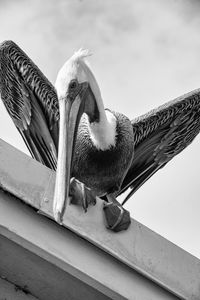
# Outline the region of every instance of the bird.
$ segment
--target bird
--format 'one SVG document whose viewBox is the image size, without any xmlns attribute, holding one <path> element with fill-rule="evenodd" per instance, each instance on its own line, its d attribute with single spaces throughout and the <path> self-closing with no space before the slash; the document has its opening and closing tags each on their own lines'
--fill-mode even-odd
<svg viewBox="0 0 200 300">
<path fill-rule="evenodd" d="M 57 79 L 54 87 L 25 53 L 12 41 L 6 41 L 0 44 L 0 90 L 1 98 L 8 112 L 34 158 L 48 167 L 56 171 L 56 178 L 53 211 L 55 219 L 58 223 L 62 223 L 63 214 L 70 201 L 69 193 L 73 178 L 77 179 L 76 183 L 82 192 L 82 201 L 85 206 L 87 191 L 92 191 L 94 195 L 108 201 L 108 206 L 116 205 L 120 212 L 112 228 L 114 232 L 126 213 L 123 206 L 146 181 L 189 145 L 200 132 L 200 89 L 195 90 L 162 105 L 141 116 L 131 120 L 122 114 L 105 108 L 98 83 L 87 61 L 90 55 L 89 51 L 82 49 L 75 52 L 65 63 L 58 73 Z M 117 197 L 128 190 L 128 194 L 121 204 L 117 201 Z"/>
</svg>

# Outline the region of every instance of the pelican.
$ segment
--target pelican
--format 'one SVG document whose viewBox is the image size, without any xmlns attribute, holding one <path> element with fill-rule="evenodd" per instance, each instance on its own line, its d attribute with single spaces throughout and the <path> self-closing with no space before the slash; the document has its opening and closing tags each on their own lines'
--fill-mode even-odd
<svg viewBox="0 0 200 300">
<path fill-rule="evenodd" d="M 87 207 L 87 195 L 90 190 L 97 196 L 107 199 L 108 203 L 107 207 L 117 206 L 119 213 L 111 229 L 118 232 L 117 227 L 123 219 L 126 211 L 115 198 L 130 188 L 130 191 L 124 200 L 123 204 L 154 174 L 191 143 L 200 130 L 200 89 L 195 90 L 163 105 L 138 118 L 131 121 L 124 115 L 104 108 L 100 89 L 93 73 L 86 60 L 89 55 L 88 51 L 82 50 L 75 52 L 59 71 L 54 88 L 48 80 L 22 50 L 13 41 L 5 41 L 0 46 L 0 87 L 1 97 L 9 114 L 24 140 L 32 156 L 37 160 L 56 171 L 56 179 L 54 201 L 54 216 L 57 222 L 61 223 L 64 211 L 70 201 L 69 195 L 71 178 L 77 178 L 76 184 L 81 191 L 83 208 Z"/>
</svg>

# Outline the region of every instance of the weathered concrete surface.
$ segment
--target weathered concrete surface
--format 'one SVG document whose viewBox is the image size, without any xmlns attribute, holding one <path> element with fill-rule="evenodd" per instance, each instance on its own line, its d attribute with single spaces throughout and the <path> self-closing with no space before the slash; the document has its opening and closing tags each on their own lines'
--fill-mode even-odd
<svg viewBox="0 0 200 300">
<path fill-rule="evenodd" d="M 107 300 L 111 299 L 118 300 L 161 300 L 177 300 L 175 296 L 159 286 L 102 250 L 88 242 L 69 230 L 36 213 L 32 208 L 5 193 L 0 192 L 0 274 L 4 276 L 17 285 L 24 287 L 32 294 L 42 300 L 56 300 L 60 299 L 65 300 L 80 300 L 84 299 L 91 300 Z"/>
<path fill-rule="evenodd" d="M 183 299 L 194 300 L 200 299 L 200 261 L 188 253 L 168 241 L 141 224 L 133 220 L 129 230 L 116 234 L 107 230 L 105 226 L 102 209 L 102 201 L 98 200 L 96 206 L 89 208 L 87 214 L 83 213 L 82 208 L 70 205 L 65 213 L 64 218 L 63 225 L 78 234 L 116 258 L 136 271 L 140 272 L 144 277 L 149 278 L 155 282 Z M 52 218 L 52 205 L 55 177 L 55 173 L 43 166 L 1 140 L 0 145 L 0 184 L 3 188 L 27 203 L 41 210 L 41 212 Z M 63 227 L 58 226 L 59 229 Z"/>
<path fill-rule="evenodd" d="M 39 299 L 33 296 L 29 293 L 23 292 L 19 287 L 14 284 L 10 282 L 5 279 L 0 278 L 0 300 L 39 300 Z"/>
<path fill-rule="evenodd" d="M 18 244 L 0 234 L 0 276 L 2 276 L 14 284 L 17 289 L 17 295 L 22 295 L 23 297 L 10 298 L 13 299 L 21 299 L 19 300 L 30 299 L 28 296 L 33 295 L 38 299 L 43 300 L 73 300 L 84 299 L 91 300 L 95 299 L 100 300 L 109 300 L 110 298 L 100 292 L 77 278 L 57 267 L 49 261 L 45 260 L 39 255 L 34 254 L 33 249 L 20 246 L 20 241 Z M 2 286 L 0 281 L 0 300 L 5 298 L 1 298 L 6 292 L 6 285 L 2 292 Z M 7 294 L 10 295 L 10 288 Z M 25 291 L 20 293 L 20 289 Z M 26 294 L 28 298 L 25 298 Z M 41 253 L 42 249 L 40 249 Z"/>
</svg>

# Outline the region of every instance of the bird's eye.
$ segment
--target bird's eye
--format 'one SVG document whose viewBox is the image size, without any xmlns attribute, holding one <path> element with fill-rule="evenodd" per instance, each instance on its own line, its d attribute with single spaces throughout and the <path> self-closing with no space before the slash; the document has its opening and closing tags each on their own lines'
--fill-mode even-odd
<svg viewBox="0 0 200 300">
<path fill-rule="evenodd" d="M 78 84 L 77 80 L 74 80 L 70 82 L 69 87 L 70 90 L 75 90 L 77 88 Z"/>
</svg>

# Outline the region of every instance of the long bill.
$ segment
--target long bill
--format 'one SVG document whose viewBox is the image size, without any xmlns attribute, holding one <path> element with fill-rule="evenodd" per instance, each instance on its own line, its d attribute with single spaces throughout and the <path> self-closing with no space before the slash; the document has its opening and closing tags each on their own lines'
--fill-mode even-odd
<svg viewBox="0 0 200 300">
<path fill-rule="evenodd" d="M 83 112 L 82 109 L 83 103 L 81 95 L 86 88 L 86 86 L 83 86 L 82 93 L 77 95 L 73 102 L 72 100 L 66 98 L 68 97 L 59 100 L 60 118 L 59 138 L 58 153 L 58 159 L 56 175 L 55 190 L 54 194 L 53 207 L 53 212 L 55 220 L 62 225 L 62 219 L 66 208 L 69 203 L 69 195 L 70 179 L 74 148 L 76 135 L 80 119 Z"/>
</svg>

